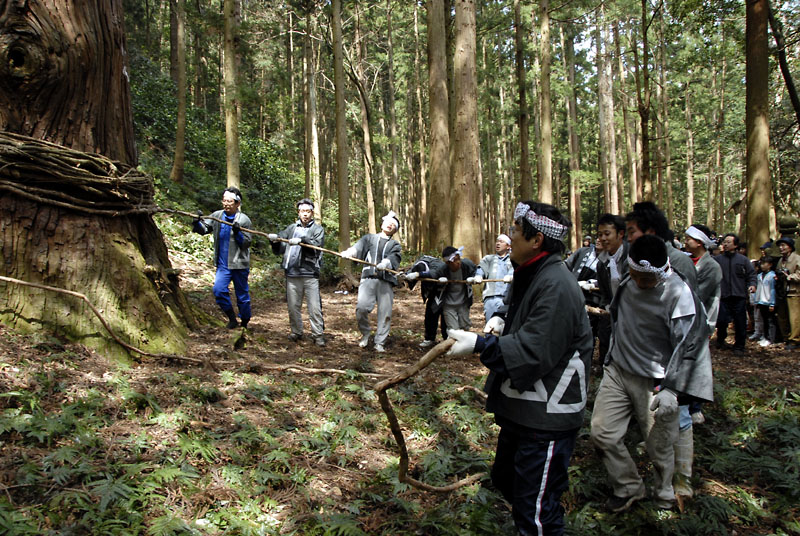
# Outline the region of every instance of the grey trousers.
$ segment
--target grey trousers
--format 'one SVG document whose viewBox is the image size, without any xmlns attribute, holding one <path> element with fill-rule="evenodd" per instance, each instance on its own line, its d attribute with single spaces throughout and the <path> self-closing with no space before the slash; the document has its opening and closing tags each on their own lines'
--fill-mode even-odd
<svg viewBox="0 0 800 536">
<path fill-rule="evenodd" d="M 469 307 L 465 304 L 454 305 L 444 304 L 443 307 L 443 315 L 445 320 L 445 324 L 448 330 L 454 329 L 459 330 L 468 330 L 472 325 L 469 316 Z"/>
<path fill-rule="evenodd" d="M 377 303 L 377 327 L 374 339 L 375 345 L 384 345 L 390 331 L 393 301 L 393 288 L 391 284 L 379 279 L 362 279 L 359 285 L 356 309 L 356 316 L 359 330 L 363 336 L 370 334 L 371 329 L 368 316 Z"/>
<path fill-rule="evenodd" d="M 675 462 L 674 445 L 678 439 L 679 425 L 679 413 L 656 420 L 650 408 L 653 398 L 654 380 L 629 373 L 612 363 L 604 367 L 604 374 L 597 393 L 591 421 L 591 440 L 602 452 L 602 458 L 615 494 L 619 497 L 630 497 L 643 487 L 643 481 L 624 441 L 630 419 L 634 415 L 645 439 L 646 450 L 655 468 L 653 495 L 660 500 L 674 501 L 673 478 Z"/>
<path fill-rule="evenodd" d="M 303 335 L 303 325 L 301 313 L 303 298 L 305 294 L 312 336 L 316 338 L 322 336 L 324 329 L 319 283 L 318 278 L 308 277 L 286 277 L 286 292 L 291 332 L 298 335 Z"/>
</svg>

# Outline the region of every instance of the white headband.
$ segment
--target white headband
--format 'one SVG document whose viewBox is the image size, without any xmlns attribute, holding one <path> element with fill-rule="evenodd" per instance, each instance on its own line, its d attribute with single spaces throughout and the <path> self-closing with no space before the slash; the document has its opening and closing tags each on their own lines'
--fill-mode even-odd
<svg viewBox="0 0 800 536">
<path fill-rule="evenodd" d="M 665 265 L 658 267 L 653 266 L 649 261 L 643 259 L 639 262 L 635 261 L 632 257 L 628 256 L 628 261 L 629 267 L 634 270 L 640 272 L 647 272 L 655 274 L 659 282 L 665 282 L 671 273 L 671 266 L 668 258 Z"/>
<path fill-rule="evenodd" d="M 497 236 L 497 241 L 502 241 L 506 243 L 510 246 L 511 244 L 511 239 L 505 234 L 501 234 Z"/>
<path fill-rule="evenodd" d="M 457 256 L 461 257 L 463 252 L 464 248 L 465 247 L 461 246 L 446 259 L 447 262 L 452 262 L 454 261 L 456 256 Z"/>
<path fill-rule="evenodd" d="M 382 219 L 382 224 L 386 222 L 386 220 L 391 220 L 395 225 L 395 230 L 399 229 L 399 221 L 394 211 L 389 211 Z"/>
<path fill-rule="evenodd" d="M 544 235 L 557 240 L 562 240 L 567 234 L 569 228 L 545 216 L 537 214 L 531 209 L 529 205 L 520 202 L 516 207 L 514 213 L 514 220 L 521 218 L 525 219 Z"/>
<path fill-rule="evenodd" d="M 230 199 L 239 202 L 241 202 L 241 197 L 231 191 L 227 190 L 223 192 L 223 199 Z"/>
<path fill-rule="evenodd" d="M 701 230 L 694 226 L 690 226 L 686 231 L 685 234 L 690 237 L 695 239 L 703 243 L 703 245 L 707 248 L 712 244 L 712 240 Z"/>
</svg>

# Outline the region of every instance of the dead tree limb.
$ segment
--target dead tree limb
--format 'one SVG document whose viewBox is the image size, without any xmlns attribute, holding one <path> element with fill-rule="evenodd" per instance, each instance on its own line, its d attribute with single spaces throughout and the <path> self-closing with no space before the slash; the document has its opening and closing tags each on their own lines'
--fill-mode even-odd
<svg viewBox="0 0 800 536">
<path fill-rule="evenodd" d="M 419 489 L 435 492 L 449 492 L 471 484 L 483 478 L 487 473 L 475 474 L 445 486 L 433 486 L 417 480 L 408 475 L 409 459 L 408 451 L 402 430 L 386 391 L 391 388 L 405 381 L 418 373 L 444 354 L 455 343 L 451 338 L 436 345 L 414 364 L 392 377 L 376 383 L 374 387 L 382 408 L 388 419 L 391 431 L 398 446 L 400 454 L 398 480 Z"/>
</svg>

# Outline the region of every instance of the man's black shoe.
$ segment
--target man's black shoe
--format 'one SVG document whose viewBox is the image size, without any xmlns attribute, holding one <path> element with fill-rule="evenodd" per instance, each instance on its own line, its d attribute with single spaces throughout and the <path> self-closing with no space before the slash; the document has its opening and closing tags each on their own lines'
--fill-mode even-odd
<svg viewBox="0 0 800 536">
<path fill-rule="evenodd" d="M 741 356 L 746 354 L 746 350 L 743 348 L 738 347 L 734 347 L 733 350 L 733 354 Z"/>
<path fill-rule="evenodd" d="M 646 494 L 646 490 L 643 486 L 637 493 L 627 497 L 620 497 L 613 495 L 607 499 L 605 505 L 608 510 L 612 512 L 622 512 L 628 510 L 633 503 L 644 498 Z"/>
</svg>

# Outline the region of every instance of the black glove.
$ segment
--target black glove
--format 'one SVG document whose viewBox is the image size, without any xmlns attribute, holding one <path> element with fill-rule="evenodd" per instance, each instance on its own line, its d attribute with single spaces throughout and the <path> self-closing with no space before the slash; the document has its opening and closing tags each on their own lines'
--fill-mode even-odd
<svg viewBox="0 0 800 536">
<path fill-rule="evenodd" d="M 202 210 L 198 210 L 197 213 L 197 217 L 193 220 L 193 224 L 195 224 L 199 223 L 203 216 L 203 212 Z"/>
<path fill-rule="evenodd" d="M 239 233 L 241 231 L 241 227 L 239 223 L 240 222 L 234 222 L 232 226 L 232 230 L 234 234 L 237 233 Z"/>
</svg>

